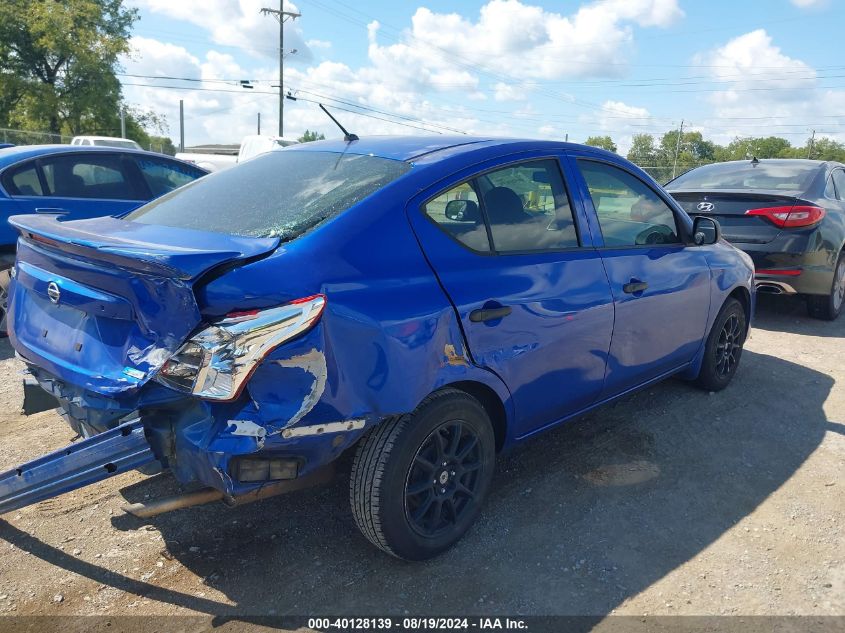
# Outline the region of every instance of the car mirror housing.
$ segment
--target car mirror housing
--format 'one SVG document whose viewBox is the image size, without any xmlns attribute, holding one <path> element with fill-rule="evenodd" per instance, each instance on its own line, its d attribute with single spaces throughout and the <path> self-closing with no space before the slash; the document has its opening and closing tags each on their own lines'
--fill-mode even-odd
<svg viewBox="0 0 845 633">
<path fill-rule="evenodd" d="M 693 241 L 696 246 L 711 245 L 717 243 L 721 238 L 721 227 L 717 220 L 713 218 L 705 216 L 699 216 L 694 219 L 693 230 Z"/>
<path fill-rule="evenodd" d="M 480 221 L 480 212 L 477 203 L 471 200 L 458 199 L 449 201 L 446 206 L 445 211 L 446 218 L 453 221 L 472 222 L 476 222 Z"/>
</svg>

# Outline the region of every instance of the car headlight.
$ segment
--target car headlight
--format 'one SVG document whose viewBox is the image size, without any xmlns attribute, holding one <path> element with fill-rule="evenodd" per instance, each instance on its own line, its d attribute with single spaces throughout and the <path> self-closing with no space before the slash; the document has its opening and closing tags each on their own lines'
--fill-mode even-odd
<svg viewBox="0 0 845 633">
<path fill-rule="evenodd" d="M 213 400 L 232 400 L 237 398 L 247 380 L 259 363 L 276 347 L 308 330 L 317 322 L 327 301 L 324 295 L 314 295 L 271 309 L 231 313 L 225 318 L 194 335 L 162 366 L 155 378 L 159 382 L 175 389 Z"/>
</svg>

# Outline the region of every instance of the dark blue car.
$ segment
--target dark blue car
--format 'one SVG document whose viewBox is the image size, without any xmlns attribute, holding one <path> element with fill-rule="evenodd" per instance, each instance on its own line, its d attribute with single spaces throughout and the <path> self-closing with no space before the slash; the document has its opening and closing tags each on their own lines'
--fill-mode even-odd
<svg viewBox="0 0 845 633">
<path fill-rule="evenodd" d="M 10 337 L 39 384 L 57 398 L 67 419 L 85 440 L 0 475 L 0 513 L 133 468 L 168 467 L 181 482 L 199 482 L 207 489 L 129 509 L 139 517 L 220 497 L 232 505 L 323 481 L 344 452 L 352 456 L 350 495 L 354 519 L 367 538 L 383 550 L 406 559 L 427 559 L 454 544 L 475 520 L 489 488 L 496 453 L 623 394 L 675 374 L 713 392 L 726 387 L 735 373 L 755 305 L 753 267 L 748 257 L 721 239 L 718 223 L 703 216 L 694 221 L 647 175 L 615 154 L 572 144 L 535 141 L 407 137 L 309 143 L 275 151 L 167 194 L 124 217 L 70 221 L 43 214 L 11 218 L 20 235 L 10 306 Z"/>
<path fill-rule="evenodd" d="M 66 145 L 31 145 L 0 148 L 0 332 L 6 333 L 6 298 L 9 280 L 9 271 L 14 263 L 17 232 L 7 221 L 10 216 L 25 213 L 59 214 L 70 220 L 125 213 L 152 199 L 205 175 L 207 171 L 190 164 L 155 153 L 106 147 L 82 147 Z"/>
</svg>

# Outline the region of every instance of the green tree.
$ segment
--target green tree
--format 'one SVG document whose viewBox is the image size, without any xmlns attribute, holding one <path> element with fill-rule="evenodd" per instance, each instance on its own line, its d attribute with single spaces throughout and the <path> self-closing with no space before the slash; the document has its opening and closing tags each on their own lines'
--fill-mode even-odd
<svg viewBox="0 0 845 633">
<path fill-rule="evenodd" d="M 806 147 L 798 149 L 799 157 L 805 158 L 809 157 L 815 160 L 819 160 L 845 162 L 845 144 L 823 137 L 816 137 L 814 141 L 808 140 Z"/>
<path fill-rule="evenodd" d="M 782 158 L 791 157 L 793 149 L 789 141 L 780 137 L 770 136 L 768 137 L 758 137 L 736 138 L 718 152 L 716 158 L 721 161 L 734 160 L 747 160 L 753 157 L 761 158 Z"/>
<path fill-rule="evenodd" d="M 657 149 L 655 146 L 655 140 L 653 136 L 649 134 L 638 134 L 633 136 L 631 147 L 626 155 L 627 159 L 636 164 L 642 166 L 654 166 L 657 160 Z"/>
<path fill-rule="evenodd" d="M 303 143 L 310 142 L 320 140 L 324 140 L 325 138 L 324 134 L 310 131 L 306 129 L 302 136 L 298 138 L 298 142 Z"/>
<path fill-rule="evenodd" d="M 116 76 L 119 55 L 129 52 L 129 31 L 137 16 L 137 10 L 124 8 L 122 0 L 1 0 L 0 5 L 0 123 L 13 127 L 47 130 L 56 134 L 80 134 L 114 121 L 122 104 L 120 84 Z"/>
<path fill-rule="evenodd" d="M 617 152 L 617 146 L 609 135 L 604 136 L 589 136 L 584 143 L 586 145 L 601 148 L 613 152 Z"/>
</svg>

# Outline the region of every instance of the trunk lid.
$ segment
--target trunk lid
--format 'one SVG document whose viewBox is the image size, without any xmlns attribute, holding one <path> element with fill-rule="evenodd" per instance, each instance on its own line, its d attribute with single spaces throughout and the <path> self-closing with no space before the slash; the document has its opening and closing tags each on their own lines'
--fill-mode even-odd
<svg viewBox="0 0 845 633">
<path fill-rule="evenodd" d="M 277 238 L 249 238 L 130 222 L 111 217 L 63 222 L 54 216 L 27 215 L 10 217 L 10 223 L 20 232 L 15 279 L 10 290 L 8 320 L 11 343 L 22 356 L 65 381 L 103 395 L 112 395 L 136 388 L 146 382 L 199 324 L 202 318 L 192 288 L 209 271 L 250 260 L 273 251 L 280 244 Z"/>
<path fill-rule="evenodd" d="M 748 210 L 770 207 L 793 206 L 798 200 L 798 193 L 789 191 L 739 190 L 697 191 L 685 190 L 669 191 L 670 195 L 679 203 L 690 216 L 705 215 L 717 219 L 722 227 L 723 235 L 729 242 L 739 243 L 762 244 L 770 242 L 778 236 L 782 230 L 763 217 L 745 215 Z M 713 205 L 710 210 L 707 205 Z"/>
</svg>

